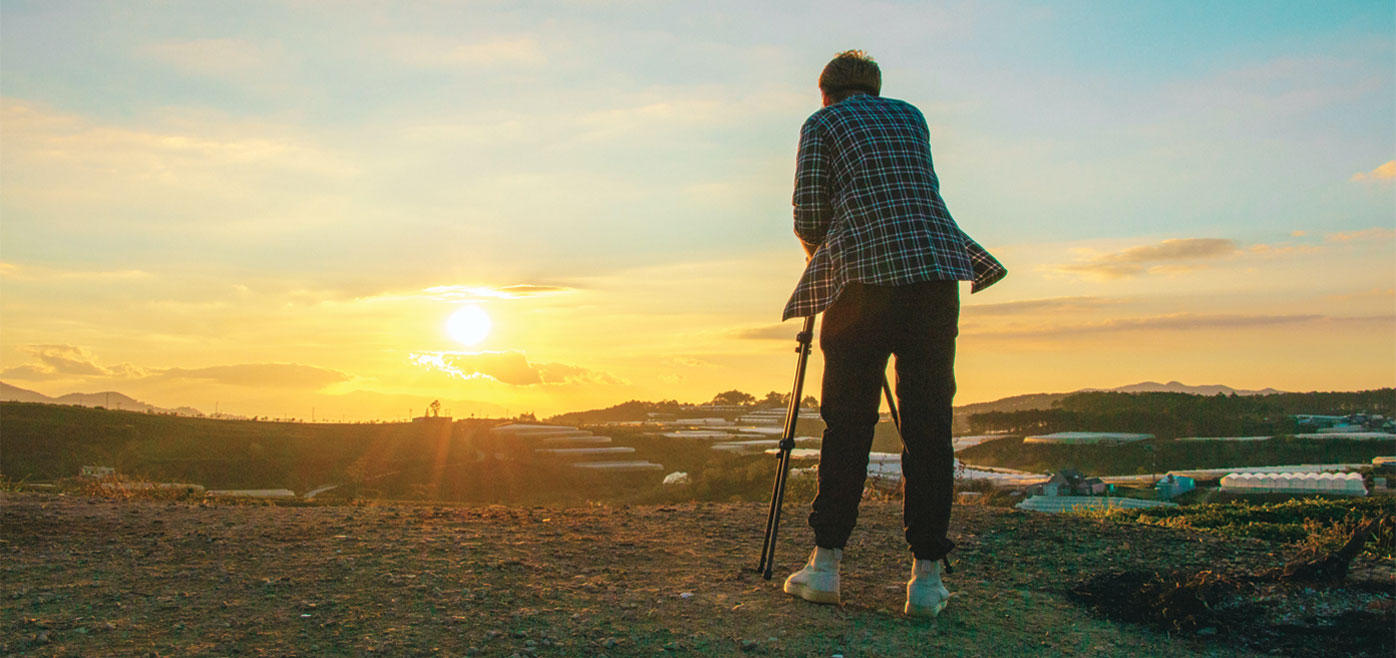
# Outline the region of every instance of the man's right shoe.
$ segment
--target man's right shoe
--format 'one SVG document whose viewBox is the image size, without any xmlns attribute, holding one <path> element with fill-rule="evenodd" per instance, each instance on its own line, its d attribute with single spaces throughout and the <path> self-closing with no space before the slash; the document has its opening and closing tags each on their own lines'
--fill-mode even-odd
<svg viewBox="0 0 1396 658">
<path fill-rule="evenodd" d="M 805 567 L 789 576 L 784 584 L 784 592 L 811 602 L 825 604 L 836 604 L 840 602 L 838 569 L 842 554 L 842 549 L 815 547 Z"/>
<path fill-rule="evenodd" d="M 913 563 L 912 576 L 907 585 L 907 599 L 903 614 L 914 617 L 935 618 L 947 605 L 950 594 L 943 584 L 941 578 L 941 565 L 939 561 L 914 559 Z"/>
</svg>

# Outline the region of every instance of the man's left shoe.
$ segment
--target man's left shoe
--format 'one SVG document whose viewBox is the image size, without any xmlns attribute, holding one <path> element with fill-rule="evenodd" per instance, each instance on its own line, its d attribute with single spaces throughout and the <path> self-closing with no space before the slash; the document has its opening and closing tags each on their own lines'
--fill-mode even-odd
<svg viewBox="0 0 1396 658">
<path fill-rule="evenodd" d="M 815 547 L 805 567 L 789 576 L 785 582 L 783 589 L 787 593 L 815 603 L 828 604 L 840 604 L 839 564 L 842 556 L 842 549 Z"/>
<path fill-rule="evenodd" d="M 913 559 L 912 577 L 907 585 L 907 599 L 903 614 L 913 617 L 934 618 L 946 607 L 951 594 L 944 586 L 941 579 L 941 565 L 939 561 L 915 559 Z"/>
</svg>

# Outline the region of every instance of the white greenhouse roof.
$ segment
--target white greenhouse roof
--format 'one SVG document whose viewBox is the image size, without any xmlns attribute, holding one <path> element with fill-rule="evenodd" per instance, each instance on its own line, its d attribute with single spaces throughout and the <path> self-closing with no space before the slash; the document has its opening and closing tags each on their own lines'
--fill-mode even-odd
<svg viewBox="0 0 1396 658">
<path fill-rule="evenodd" d="M 1362 475 L 1354 473 L 1283 472 L 1285 473 L 1231 473 L 1222 478 L 1220 482 L 1223 491 L 1233 493 L 1320 493 L 1363 496 L 1367 494 Z"/>
<path fill-rule="evenodd" d="M 1059 432 L 1053 434 L 1029 436 L 1024 439 L 1024 443 L 1058 444 L 1124 442 L 1130 442 L 1144 440 L 1153 438 L 1153 434 L 1108 432 Z"/>
<path fill-rule="evenodd" d="M 1053 513 L 1070 512 L 1081 510 L 1106 509 L 1138 509 L 1165 506 L 1177 506 L 1176 503 L 1161 501 L 1119 497 L 1093 496 L 1049 496 L 1037 495 L 1020 503 L 1015 507 L 1021 510 Z"/>
<path fill-rule="evenodd" d="M 611 462 L 581 462 L 572 464 L 573 467 L 583 469 L 614 472 L 619 471 L 663 471 L 663 465 L 644 461 L 613 461 Z"/>
</svg>

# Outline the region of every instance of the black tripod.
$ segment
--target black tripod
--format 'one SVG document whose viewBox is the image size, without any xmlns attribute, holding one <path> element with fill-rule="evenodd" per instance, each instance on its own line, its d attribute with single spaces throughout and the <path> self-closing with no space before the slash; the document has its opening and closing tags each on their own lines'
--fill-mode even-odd
<svg viewBox="0 0 1396 658">
<path fill-rule="evenodd" d="M 773 486 L 765 534 L 758 570 L 767 581 L 772 578 L 776 539 L 778 531 L 782 504 L 789 472 L 791 453 L 795 445 L 794 439 L 807 363 L 812 343 L 814 323 L 814 316 L 808 316 L 802 330 L 796 337 L 798 358 L 792 393 L 788 406 L 782 438 L 778 445 L 778 468 Z M 883 388 L 894 424 L 900 434 L 900 420 L 890 385 L 884 375 Z"/>
</svg>

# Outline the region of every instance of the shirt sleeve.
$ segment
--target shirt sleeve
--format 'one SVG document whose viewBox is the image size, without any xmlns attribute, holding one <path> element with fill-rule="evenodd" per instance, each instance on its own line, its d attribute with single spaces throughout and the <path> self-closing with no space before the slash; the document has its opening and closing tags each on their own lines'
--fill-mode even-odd
<svg viewBox="0 0 1396 658">
<path fill-rule="evenodd" d="M 814 120 L 807 120 L 801 130 L 797 159 L 793 200 L 794 212 L 794 231 L 810 254 L 823 243 L 829 226 L 832 210 L 829 194 L 830 171 L 826 144 L 822 134 L 821 126 Z"/>
<path fill-rule="evenodd" d="M 971 263 L 973 275 L 971 294 L 979 292 L 995 284 L 1007 275 L 1007 269 L 991 254 L 968 235 L 961 231 Z"/>
</svg>

